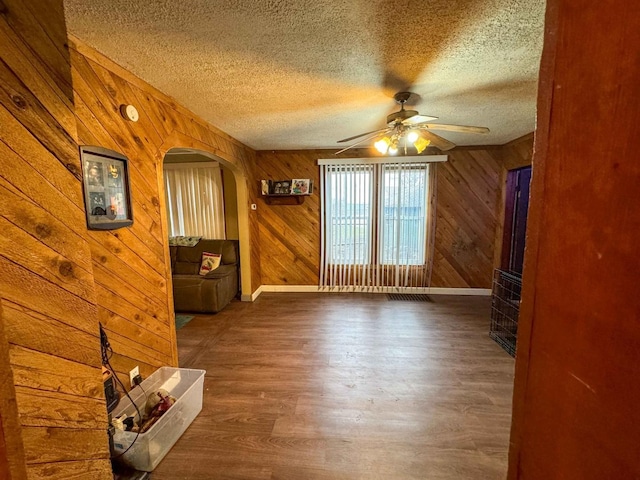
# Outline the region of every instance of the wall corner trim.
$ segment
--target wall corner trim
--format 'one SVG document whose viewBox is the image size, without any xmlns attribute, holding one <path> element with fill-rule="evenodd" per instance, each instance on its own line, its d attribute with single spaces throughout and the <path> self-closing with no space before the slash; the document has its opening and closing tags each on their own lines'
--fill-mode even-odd
<svg viewBox="0 0 640 480">
<path fill-rule="evenodd" d="M 256 300 L 259 295 L 263 292 L 263 287 L 261 284 L 252 294 L 248 295 L 243 294 L 241 297 L 241 301 L 246 302 L 252 302 Z"/>
</svg>

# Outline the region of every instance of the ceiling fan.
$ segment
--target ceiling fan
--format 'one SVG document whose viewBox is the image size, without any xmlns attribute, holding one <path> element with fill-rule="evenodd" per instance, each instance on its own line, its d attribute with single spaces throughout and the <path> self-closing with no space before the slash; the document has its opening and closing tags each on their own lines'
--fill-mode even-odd
<svg viewBox="0 0 640 480">
<path fill-rule="evenodd" d="M 387 116 L 387 127 L 377 130 L 360 134 L 340 140 L 336 143 L 342 143 L 365 137 L 360 140 L 337 152 L 336 155 L 372 139 L 378 138 L 374 145 L 378 151 L 384 154 L 388 153 L 395 155 L 401 147 L 406 153 L 408 147 L 413 146 L 419 154 L 429 145 L 433 145 L 443 151 L 449 150 L 455 147 L 454 143 L 430 131 L 437 130 L 468 133 L 488 133 L 489 129 L 485 127 L 454 125 L 431 123 L 436 117 L 421 115 L 416 110 L 405 110 L 405 104 L 412 94 L 411 92 L 399 92 L 394 95 L 395 101 L 401 106 L 400 110 Z"/>
</svg>

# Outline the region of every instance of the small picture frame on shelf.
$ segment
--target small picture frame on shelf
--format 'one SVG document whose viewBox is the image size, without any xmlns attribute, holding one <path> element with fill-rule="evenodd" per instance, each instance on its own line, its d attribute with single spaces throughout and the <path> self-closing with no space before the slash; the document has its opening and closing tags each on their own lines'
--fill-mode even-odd
<svg viewBox="0 0 640 480">
<path fill-rule="evenodd" d="M 291 194 L 291 187 L 292 183 L 290 179 L 282 180 L 272 181 L 272 190 L 271 194 L 278 195 L 287 195 Z"/>
<path fill-rule="evenodd" d="M 92 146 L 80 146 L 80 152 L 83 175 L 83 187 L 87 224 L 88 228 L 92 230 L 111 230 L 129 226 L 133 224 L 133 216 L 131 208 L 130 191 L 128 172 L 128 158 L 117 152 L 100 147 Z"/>
<path fill-rule="evenodd" d="M 311 193 L 312 183 L 310 179 L 292 179 L 291 194 L 298 195 L 307 195 Z"/>
</svg>

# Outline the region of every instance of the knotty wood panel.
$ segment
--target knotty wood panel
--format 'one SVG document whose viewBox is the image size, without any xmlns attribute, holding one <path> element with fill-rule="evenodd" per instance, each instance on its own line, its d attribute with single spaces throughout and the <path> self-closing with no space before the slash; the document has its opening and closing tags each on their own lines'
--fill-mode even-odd
<svg viewBox="0 0 640 480">
<path fill-rule="evenodd" d="M 105 429 L 89 429 L 25 426 L 23 430 L 23 438 L 28 464 L 47 464 L 59 462 L 68 462 L 77 460 L 79 447 L 82 451 L 83 459 L 94 460 L 108 458 L 109 454 L 109 447 Z M 101 478 L 112 479 L 112 475 Z"/>
<path fill-rule="evenodd" d="M 637 152 L 640 148 L 639 86 L 640 4 L 614 0 L 580 5 L 552 0 L 547 2 L 546 31 L 540 73 L 537 121 L 518 338 L 509 479 L 573 478 L 586 480 L 640 478 L 640 412 L 638 408 L 640 368 L 639 356 L 640 334 L 640 298 L 638 294 L 638 244 L 640 240 L 640 165 Z"/>
<path fill-rule="evenodd" d="M 491 284 L 495 237 L 499 211 L 501 159 L 501 147 L 460 148 L 447 152 L 450 161 L 437 165 L 437 211 L 434 265 L 431 285 L 435 287 L 466 287 L 489 288 Z M 261 197 L 258 202 L 258 212 L 260 232 L 261 284 L 318 285 L 320 241 L 320 217 L 319 190 L 315 191 L 302 205 L 267 204 Z M 334 154 L 332 150 L 308 150 L 304 151 L 259 151 L 257 156 L 253 188 L 258 191 L 260 179 L 311 178 L 319 185 L 317 158 L 331 158 Z M 340 156 L 349 157 L 373 156 L 371 151 L 357 149 Z"/>
<path fill-rule="evenodd" d="M 6 3 L 7 10 L 0 17 L 0 34 L 3 40 L 0 49 L 0 118 L 3 126 L 0 141 L 2 168 L 0 172 L 0 227 L 4 233 L 0 245 L 0 294 L 6 307 L 2 319 L 6 329 L 12 373 L 9 377 L 15 385 L 15 403 L 20 424 L 11 438 L 14 459 L 24 464 L 47 462 L 46 457 L 82 460 L 89 458 L 79 438 L 65 432 L 70 428 L 78 427 L 93 438 L 105 440 L 106 415 L 101 383 L 95 290 L 85 225 L 75 124 L 72 107 L 70 67 L 68 53 L 64 47 L 66 36 L 62 4 L 52 5 L 45 16 L 40 2 L 30 1 L 22 3 L 13 0 Z M 42 336 L 45 332 L 32 329 L 43 319 L 57 331 L 56 325 L 65 326 L 66 336 L 47 342 Z M 93 352 L 84 358 L 65 359 L 65 349 Z M 108 452 L 102 446 L 93 458 L 108 468 Z M 51 437 L 48 426 L 67 436 L 68 445 L 63 445 Z M 30 433 L 39 439 L 37 444 L 27 442 Z M 48 350 L 46 354 L 38 351 L 44 342 Z"/>
<path fill-rule="evenodd" d="M 27 467 L 27 476 L 28 480 L 38 480 L 42 479 L 55 480 L 77 480 L 107 478 L 112 478 L 112 474 L 111 465 L 102 461 L 90 460 L 84 461 L 69 461 L 57 463 L 32 464 Z"/>
<path fill-rule="evenodd" d="M 436 224 L 434 261 L 431 286 L 435 287 L 471 288 L 491 288 L 495 235 L 499 210 L 501 161 L 498 148 L 469 148 L 456 148 L 446 153 L 449 158 L 447 162 L 437 164 L 437 191 Z"/>
<path fill-rule="evenodd" d="M 21 435 L 21 429 L 15 399 L 15 389 L 9 356 L 9 346 L 4 327 L 5 309 L 2 301 L 0 299 L 0 445 L 0 478 L 11 480 L 23 480 L 26 476 L 24 452 Z"/>
<path fill-rule="evenodd" d="M 317 285 L 320 259 L 320 214 L 319 169 L 316 161 L 320 158 L 331 158 L 334 154 L 334 150 L 302 150 L 298 151 L 258 151 L 257 155 L 252 188 L 257 193 L 260 187 L 260 179 L 275 179 L 308 178 L 314 181 L 316 189 L 312 195 L 306 197 L 302 205 L 286 204 L 286 200 L 277 199 L 269 206 L 261 196 L 258 196 L 258 209 L 260 248 L 261 283 L 268 285 Z M 344 153 L 341 157 L 357 157 L 364 153 L 358 149 Z"/>
<path fill-rule="evenodd" d="M 36 1 L 4 0 L 0 4 L 0 206 L 0 270 L 0 297 L 4 306 L 0 347 L 11 375 L 3 375 L 1 415 L 13 478 L 111 478 L 106 430 L 106 411 L 101 382 L 98 321 L 104 324 L 115 352 L 112 361 L 117 372 L 124 375 L 137 364 L 145 376 L 161 366 L 178 364 L 161 176 L 163 154 L 172 147 L 195 147 L 213 153 L 233 167 L 243 183 L 255 155 L 250 149 L 199 119 L 184 108 L 75 39 L 68 42 L 61 0 Z M 92 144 L 114 149 L 129 157 L 134 226 L 111 232 L 87 231 L 81 183 L 82 175 L 77 145 Z M 118 112 L 123 103 L 135 104 L 141 114 L 139 123 L 126 122 Z M 259 262 L 259 252 L 251 257 Z"/>
</svg>

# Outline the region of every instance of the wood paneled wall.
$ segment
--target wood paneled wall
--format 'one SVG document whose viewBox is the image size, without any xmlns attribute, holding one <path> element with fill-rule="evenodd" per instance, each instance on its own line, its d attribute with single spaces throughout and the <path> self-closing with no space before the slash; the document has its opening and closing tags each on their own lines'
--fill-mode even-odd
<svg viewBox="0 0 640 480">
<path fill-rule="evenodd" d="M 14 479 L 111 478 L 100 367 L 98 321 L 104 324 L 115 352 L 112 363 L 124 378 L 131 367 L 138 364 L 145 377 L 159 366 L 177 364 L 161 174 L 162 155 L 173 146 L 200 149 L 219 157 L 245 184 L 251 170 L 254 176 L 248 185 L 249 203 L 259 203 L 259 210 L 248 215 L 252 290 L 262 283 L 316 284 L 319 243 L 319 197 L 315 194 L 301 206 L 268 206 L 259 199 L 257 178 L 317 178 L 317 152 L 261 152 L 259 156 L 229 136 L 205 123 L 169 98 L 75 39 L 67 40 L 62 0 L 49 0 L 45 9 L 38 0 L 1 0 L 0 5 L 0 221 L 3 234 L 0 238 L 0 315 L 7 338 L 0 343 L 11 372 L 2 379 L 13 383 L 3 394 L 0 413 Z M 451 163 L 442 169 L 438 186 L 444 211 L 452 215 L 439 237 L 441 256 L 435 273 L 443 286 L 485 286 L 483 274 L 488 254 L 484 251 L 491 226 L 491 198 L 496 165 L 490 149 L 453 151 Z M 86 229 L 78 144 L 95 144 L 116 150 L 129 157 L 135 224 L 130 228 L 102 233 Z M 119 114 L 120 104 L 134 104 L 141 114 L 139 123 L 126 122 Z M 466 217 L 472 226 L 459 226 Z"/>
<path fill-rule="evenodd" d="M 7 446 L 5 441 L 3 428 L 2 417 L 0 413 L 0 478 L 8 480 L 11 480 L 12 475 L 10 470 L 8 453 Z"/>
<path fill-rule="evenodd" d="M 0 445 L 0 479 L 14 480 L 26 478 L 26 471 L 22 438 L 22 432 L 16 405 L 16 397 L 14 379 L 10 364 L 9 345 L 5 334 L 2 305 L 0 301 Z"/>
<path fill-rule="evenodd" d="M 545 27 L 545 40 L 541 63 L 533 173 L 519 325 L 510 456 L 509 479 L 640 479 L 640 411 L 637 404 L 640 398 L 640 310 L 638 252 L 640 237 L 640 163 L 637 156 L 640 149 L 640 56 L 640 3 L 623 0 L 607 0 L 597 3 L 548 0 Z"/>
<path fill-rule="evenodd" d="M 502 152 L 501 157 L 503 161 L 503 167 L 506 171 L 520 168 L 532 165 L 533 150 L 534 142 L 534 133 L 532 132 L 508 143 L 501 147 Z"/>
<path fill-rule="evenodd" d="M 46 8 L 37 0 L 3 0 L 0 4 L 0 239 L 0 280 L 1 316 L 7 340 L 0 338 L 0 351 L 8 351 L 8 362 L 13 385 L 0 404 L 5 439 L 15 450 L 10 457 L 17 460 L 13 478 L 24 478 L 24 464 L 29 478 L 75 478 L 112 479 L 106 433 L 107 419 L 102 387 L 98 321 L 103 322 L 115 353 L 112 362 L 124 379 L 132 366 L 139 365 L 145 377 L 159 366 L 177 364 L 174 321 L 161 179 L 163 154 L 172 147 L 198 148 L 216 155 L 242 177 L 253 160 L 253 151 L 215 129 L 172 100 L 74 39 L 68 46 L 62 0 L 46 1 Z M 114 231 L 87 231 L 78 152 L 78 144 L 101 145 L 129 156 L 134 226 Z M 126 122 L 119 114 L 120 104 L 134 104 L 141 114 L 139 123 Z"/>
<path fill-rule="evenodd" d="M 435 249 L 432 283 L 432 287 L 471 288 L 491 288 L 495 234 L 498 223 L 500 209 L 501 147 L 470 148 L 466 147 L 445 152 L 449 158 L 447 162 L 437 165 L 437 195 Z"/>
<path fill-rule="evenodd" d="M 466 287 L 489 288 L 491 284 L 495 238 L 500 210 L 502 147 L 459 148 L 448 152 L 449 162 L 437 165 L 437 211 L 434 264 L 432 282 L 433 287 Z M 301 205 L 267 204 L 263 199 L 259 200 L 258 212 L 261 255 L 261 283 L 268 285 L 318 285 L 320 241 L 320 213 L 319 192 L 317 191 Z M 311 178 L 318 184 L 319 169 L 317 165 L 317 158 L 332 158 L 334 150 L 305 150 L 301 151 L 259 151 L 257 156 L 253 187 L 257 192 L 259 179 Z M 356 149 L 340 156 L 349 157 L 365 157 L 373 155 L 370 150 Z"/>
<path fill-rule="evenodd" d="M 62 2 L 52 2 L 46 13 L 39 2 L 8 0 L 0 17 L 0 122 L 2 126 L 0 142 L 0 220 L 2 231 L 0 239 L 0 292 L 2 298 L 2 315 L 14 385 L 20 436 L 7 435 L 23 452 L 29 478 L 45 478 L 52 464 L 64 462 L 67 472 L 95 470 L 96 478 L 106 478 L 110 471 L 105 433 L 107 422 L 101 380 L 96 298 L 91 261 L 90 241 L 85 225 L 69 54 L 65 47 L 66 39 Z"/>
<path fill-rule="evenodd" d="M 320 242 L 320 199 L 318 191 L 307 197 L 301 206 L 289 201 L 277 199 L 278 204 L 268 205 L 261 196 L 258 201 L 258 218 L 261 255 L 261 284 L 272 285 L 317 285 L 318 281 Z M 317 158 L 327 158 L 334 153 L 323 150 L 305 150 L 301 151 L 261 151 L 257 152 L 253 186 L 254 190 L 258 191 L 260 179 L 268 179 L 307 178 L 312 179 L 317 187 L 319 180 L 319 169 L 317 165 Z"/>
<path fill-rule="evenodd" d="M 98 315 L 108 334 L 116 355 L 114 366 L 123 373 L 138 364 L 144 377 L 160 366 L 177 363 L 169 262 L 162 175 L 163 154 L 172 147 L 196 148 L 215 155 L 228 167 L 239 173 L 238 180 L 246 182 L 246 173 L 253 162 L 253 152 L 232 138 L 207 124 L 167 97 L 87 47 L 77 39 L 71 39 L 71 62 L 79 143 L 104 146 L 119 151 L 130 158 L 130 176 L 135 223 L 132 227 L 111 232 L 88 231 L 97 296 Z M 140 112 L 140 120 L 136 123 L 124 121 L 119 115 L 119 105 L 133 103 Z"/>
</svg>

